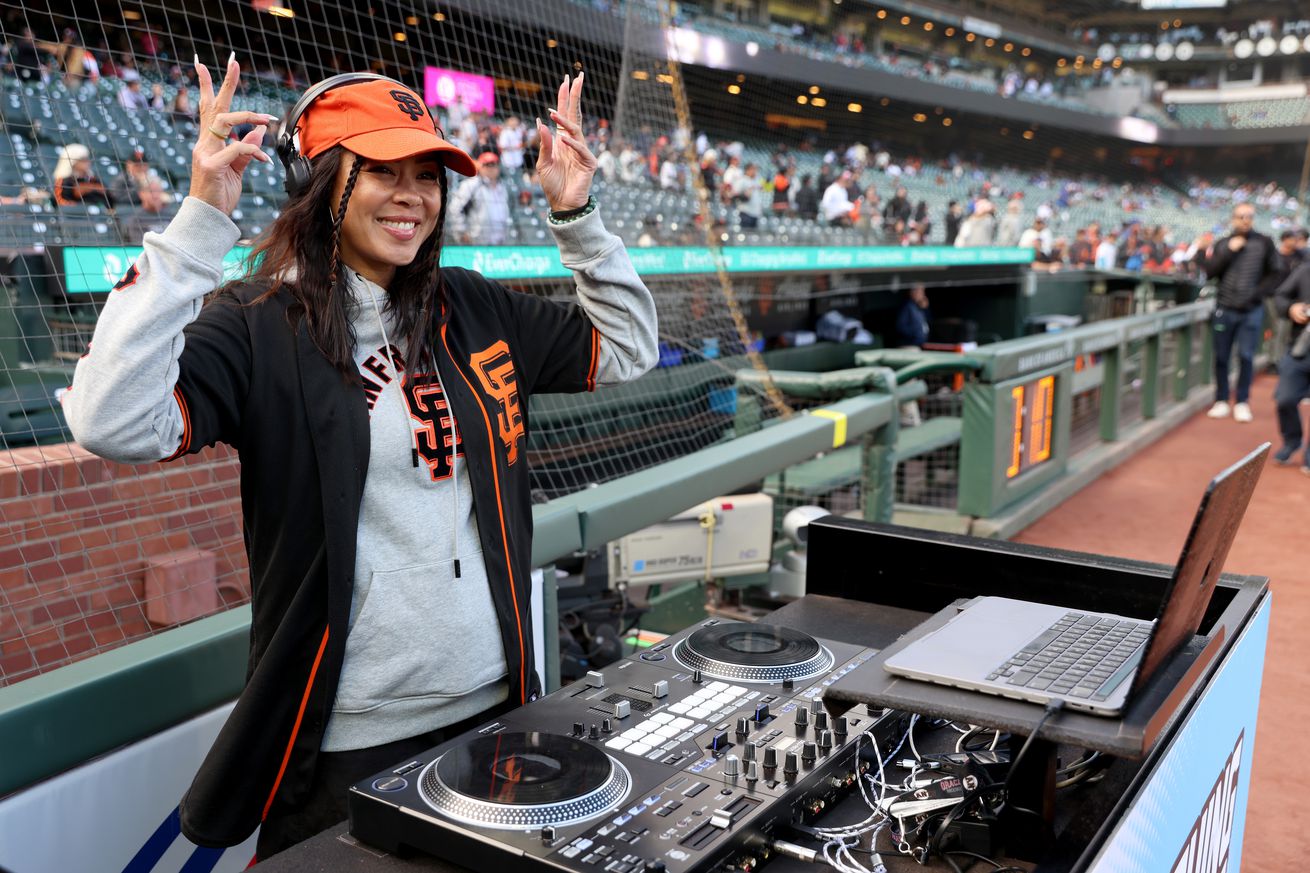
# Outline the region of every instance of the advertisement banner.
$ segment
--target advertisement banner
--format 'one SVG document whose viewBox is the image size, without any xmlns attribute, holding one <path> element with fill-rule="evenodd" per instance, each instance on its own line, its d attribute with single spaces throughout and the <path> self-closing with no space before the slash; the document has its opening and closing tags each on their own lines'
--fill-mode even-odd
<svg viewBox="0 0 1310 873">
<path fill-rule="evenodd" d="M 720 256 L 727 273 L 760 274 L 803 272 L 850 272 L 867 269 L 1024 264 L 1031 263 L 1032 249 L 1012 247 L 959 248 L 944 246 L 898 247 L 806 247 L 771 246 L 721 249 Z M 558 248 L 552 246 L 448 246 L 442 252 L 442 264 L 476 271 L 493 280 L 515 281 L 571 277 L 572 272 L 561 264 Z M 141 253 L 141 247 L 71 247 L 61 250 L 66 294 L 108 293 Z M 705 247 L 630 248 L 628 252 L 639 275 L 704 275 L 716 272 L 716 253 Z M 241 272 L 247 248 L 235 247 L 224 259 L 226 277 L 233 278 Z"/>
<path fill-rule="evenodd" d="M 1177 735 L 1089 868 L 1094 873 L 1237 873 L 1240 865 L 1254 745 L 1256 721 L 1269 624 L 1270 598 L 1266 598 Z"/>
<path fill-rule="evenodd" d="M 15 873 L 52 873 L 56 871 L 95 873 L 235 873 L 245 869 L 255 855 L 255 834 L 241 845 L 224 850 L 198 847 L 181 835 L 176 808 L 233 705 L 227 704 L 155 735 L 101 757 L 0 801 L 0 867 Z"/>
<path fill-rule="evenodd" d="M 424 100 L 430 106 L 450 107 L 458 98 L 469 111 L 490 115 L 494 114 L 495 85 L 492 77 L 479 75 L 443 68 L 429 66 L 424 69 Z"/>
</svg>

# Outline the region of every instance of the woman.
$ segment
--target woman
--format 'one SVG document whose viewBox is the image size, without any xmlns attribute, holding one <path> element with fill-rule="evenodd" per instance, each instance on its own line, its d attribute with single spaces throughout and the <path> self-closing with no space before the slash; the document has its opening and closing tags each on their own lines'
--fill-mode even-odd
<svg viewBox="0 0 1310 873">
<path fill-rule="evenodd" d="M 222 277 L 222 259 L 239 235 L 229 218 L 249 162 L 268 159 L 258 147 L 270 116 L 229 109 L 240 76 L 233 58 L 217 96 L 208 71 L 197 62 L 201 97 L 190 194 L 164 234 L 146 234 L 143 254 L 108 300 L 64 406 L 77 441 L 95 453 L 129 463 L 171 459 L 223 440 L 240 453 L 243 515 L 252 584 L 251 657 L 246 687 L 180 807 L 183 832 L 202 846 L 234 846 L 261 824 L 258 857 L 268 856 L 345 818 L 347 786 L 541 692 L 532 661 L 529 591 L 531 517 L 525 441 L 528 396 L 535 391 L 580 391 L 637 377 L 656 361 L 654 305 L 618 239 L 604 229 L 589 190 L 596 161 L 580 138 L 582 76 L 559 87 L 554 133 L 539 120 L 539 173 L 563 263 L 574 269 L 579 305 L 561 305 L 505 289 L 473 272 L 439 267 L 447 190 L 446 169 L 471 176 L 473 159 L 441 137 L 417 93 L 387 78 L 351 73 L 288 117 L 279 155 L 287 169 L 290 198 L 256 251 L 250 275 L 200 304 Z M 241 123 L 257 125 L 243 139 L 229 142 L 228 134 Z"/>
<path fill-rule="evenodd" d="M 69 144 L 63 150 L 57 162 L 53 175 L 55 182 L 55 199 L 58 206 L 83 205 L 100 205 L 110 209 L 114 204 L 100 179 L 93 174 L 90 151 L 85 145 Z"/>
</svg>

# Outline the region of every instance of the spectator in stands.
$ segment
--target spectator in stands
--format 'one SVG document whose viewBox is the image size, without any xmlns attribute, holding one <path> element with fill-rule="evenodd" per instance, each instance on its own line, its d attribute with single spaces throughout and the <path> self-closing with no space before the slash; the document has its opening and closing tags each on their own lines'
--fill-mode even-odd
<svg viewBox="0 0 1310 873">
<path fill-rule="evenodd" d="M 757 227 L 764 211 L 763 196 L 763 184 L 759 176 L 758 165 L 748 161 L 734 188 L 733 201 L 737 208 L 740 224 L 743 229 L 753 229 Z"/>
<path fill-rule="evenodd" d="M 1116 234 L 1107 232 L 1100 240 L 1095 249 L 1094 262 L 1095 269 L 1106 271 L 1115 269 L 1118 265 L 1118 250 L 1116 246 Z"/>
<path fill-rule="evenodd" d="M 1019 241 L 1024 231 L 1022 210 L 1023 206 L 1022 201 L 1018 199 L 1011 199 L 1006 205 L 1006 212 L 1001 218 L 998 224 L 996 239 L 996 246 L 1007 246 L 1024 245 Z"/>
<path fill-rule="evenodd" d="M 643 165 L 640 152 L 631 144 L 625 144 L 619 156 L 619 176 L 625 185 L 635 185 L 641 182 L 643 178 Z"/>
<path fill-rule="evenodd" d="M 598 165 L 597 169 L 600 174 L 602 179 L 607 182 L 613 182 L 618 174 L 618 164 L 616 155 L 612 148 L 608 148 L 601 151 L 597 156 Z"/>
<path fill-rule="evenodd" d="M 778 169 L 773 180 L 772 201 L 772 210 L 774 214 L 780 216 L 788 214 L 791 210 L 792 206 L 791 200 L 795 192 L 792 187 L 795 169 L 789 164 Z"/>
<path fill-rule="evenodd" d="M 141 244 L 145 233 L 150 231 L 162 233 L 172 219 L 172 211 L 168 209 L 169 202 L 160 181 L 156 179 L 149 179 L 136 191 L 133 199 L 139 206 L 138 210 L 129 215 L 121 224 L 123 238 L 125 243 L 136 245 Z"/>
<path fill-rule="evenodd" d="M 974 210 L 961 224 L 959 232 L 954 244 L 957 247 L 988 246 L 993 245 L 995 230 L 995 217 L 992 202 L 985 198 L 979 198 L 974 205 Z"/>
<path fill-rule="evenodd" d="M 720 182 L 720 198 L 726 205 L 730 205 L 739 179 L 743 173 L 740 156 L 730 155 L 728 159 L 728 164 L 722 174 Z"/>
<path fill-rule="evenodd" d="M 909 222 L 913 215 L 913 206 L 909 201 L 907 189 L 903 186 L 898 186 L 895 191 L 895 195 L 884 206 L 882 212 L 884 234 L 886 238 L 898 241 L 907 228 Z"/>
<path fill-rule="evenodd" d="M 93 174 L 90 151 L 87 147 L 79 144 L 70 144 L 63 149 L 54 171 L 56 205 L 60 206 L 83 205 L 96 205 L 112 208 L 113 202 L 100 179 Z"/>
<path fill-rule="evenodd" d="M 921 245 L 929 242 L 933 224 L 929 214 L 927 200 L 920 200 L 916 207 L 911 222 L 911 227 L 918 236 Z"/>
<path fill-rule="evenodd" d="M 148 99 L 148 104 L 149 108 L 160 111 L 164 111 L 167 105 L 165 99 L 163 85 L 157 82 L 151 85 L 151 93 Z"/>
<path fill-rule="evenodd" d="M 44 81 L 47 73 L 49 62 L 49 53 L 38 46 L 34 33 L 30 27 L 23 27 L 19 38 L 12 52 L 12 60 L 16 74 L 23 79 L 36 79 Z"/>
<path fill-rule="evenodd" d="M 1266 292 L 1265 278 L 1282 269 L 1281 257 L 1273 240 L 1254 230 L 1255 207 L 1249 203 L 1240 203 L 1233 208 L 1230 234 L 1216 241 L 1201 266 L 1208 277 L 1218 281 L 1217 305 L 1211 320 L 1216 384 L 1215 403 L 1207 413 L 1210 418 L 1227 418 L 1231 414 L 1235 421 L 1245 423 L 1253 420 L 1249 399 L 1254 357 L 1259 340 L 1264 316 L 1263 298 Z M 1238 370 L 1235 404 L 1230 407 L 1230 359 L 1235 343 L 1238 350 Z"/>
<path fill-rule="evenodd" d="M 1034 260 L 1044 260 L 1049 252 L 1053 243 L 1052 235 L 1043 218 L 1036 217 L 1030 227 L 1024 230 L 1016 244 L 1021 248 L 1032 248 L 1034 252 Z"/>
<path fill-rule="evenodd" d="M 795 202 L 797 214 L 802 218 L 809 220 L 814 220 L 818 217 L 819 203 L 819 194 L 813 183 L 813 176 L 805 173 L 801 178 L 800 186 L 796 193 Z"/>
<path fill-rule="evenodd" d="M 1274 292 L 1295 269 L 1300 264 L 1303 245 L 1302 230 L 1298 228 L 1287 228 L 1279 234 L 1278 252 L 1280 257 L 1280 269 L 1269 274 L 1263 282 L 1262 294 L 1268 318 L 1266 322 L 1271 330 L 1269 353 L 1271 360 L 1269 371 L 1276 372 L 1278 363 L 1289 349 L 1289 340 L 1291 329 L 1291 322 L 1277 313 L 1273 298 Z"/>
<path fill-rule="evenodd" d="M 150 235 L 124 286 L 102 308 L 91 345 L 62 401 L 70 428 L 81 447 L 121 462 L 154 463 L 225 442 L 240 452 L 242 506 L 253 595 L 250 661 L 244 690 L 180 806 L 181 832 L 212 847 L 238 845 L 258 827 L 259 861 L 344 819 L 349 785 L 540 693 L 528 640 L 531 518 L 525 419 L 532 391 L 574 391 L 635 379 L 657 360 L 655 305 L 618 240 L 604 229 L 589 190 L 596 161 L 582 140 L 581 81 L 562 81 L 554 134 L 543 125 L 540 173 L 563 263 L 574 269 L 579 293 L 571 305 L 510 291 L 472 271 L 440 267 L 446 167 L 471 176 L 475 163 L 437 135 L 417 92 L 386 80 L 338 84 L 297 118 L 299 153 L 287 157 L 308 176 L 250 258 L 247 277 L 215 290 L 238 232 L 227 217 L 239 201 L 243 171 L 251 160 L 267 161 L 255 130 L 245 141 L 227 142 L 233 125 L 261 117 L 228 109 L 239 71 L 234 60 L 217 98 L 207 71 L 201 69 L 200 133 L 193 151 L 191 193 L 162 237 Z"/>
<path fill-rule="evenodd" d="M 850 227 L 852 223 L 851 212 L 857 207 L 849 198 L 846 186 L 850 176 L 849 171 L 843 171 L 828 187 L 824 193 L 821 204 L 824 220 L 828 225 L 836 227 Z"/>
<path fill-rule="evenodd" d="M 500 245 L 506 241 L 509 219 L 509 203 L 508 194 L 500 179 L 501 164 L 495 152 L 485 151 L 476 158 L 478 173 L 460 184 L 451 200 L 448 217 L 456 237 L 465 244 Z"/>
<path fill-rule="evenodd" d="M 498 141 L 501 161 L 506 173 L 516 173 L 523 165 L 524 131 L 519 118 L 515 116 L 510 116 L 506 120 L 499 134 Z"/>
<path fill-rule="evenodd" d="M 128 111 L 137 111 L 147 109 L 149 105 L 149 99 L 143 91 L 141 81 L 139 77 L 124 83 L 119 92 L 118 98 L 121 106 Z"/>
<path fill-rule="evenodd" d="M 131 156 L 123 162 L 122 170 L 113 183 L 111 194 L 116 204 L 136 204 L 139 190 L 151 180 L 151 173 L 143 148 L 138 146 L 134 150 Z"/>
<path fill-rule="evenodd" d="M 909 290 L 897 316 L 896 323 L 897 343 L 901 346 L 920 348 L 927 343 L 930 332 L 931 317 L 926 289 L 923 284 L 916 284 Z"/>
<path fill-rule="evenodd" d="M 1088 228 L 1078 228 L 1075 232 L 1075 238 L 1069 249 L 1068 258 L 1070 265 L 1076 268 L 1083 268 L 1093 265 L 1095 254 L 1094 248 L 1088 240 Z"/>
<path fill-rule="evenodd" d="M 959 233 L 963 217 L 963 207 L 957 200 L 951 200 L 948 205 L 944 221 L 945 227 L 945 245 L 954 246 Z"/>
<path fill-rule="evenodd" d="M 1310 263 L 1301 263 L 1274 291 L 1274 310 L 1280 319 L 1287 319 L 1291 325 L 1288 351 L 1283 354 L 1278 363 L 1279 378 L 1275 391 L 1275 402 L 1279 428 L 1283 443 L 1273 456 L 1274 463 L 1281 465 L 1290 465 L 1303 444 L 1303 429 L 1300 402 L 1310 395 L 1310 356 L 1305 348 L 1300 348 L 1310 317 Z M 1301 462 L 1301 471 L 1310 476 L 1310 447 Z"/>
<path fill-rule="evenodd" d="M 0 195 L 0 205 L 19 205 L 44 203 L 50 200 L 50 193 L 44 190 L 30 187 L 21 189 L 17 195 Z"/>
<path fill-rule="evenodd" d="M 682 162 L 680 154 L 674 149 L 670 148 L 665 151 L 658 173 L 660 189 L 667 191 L 684 191 L 686 187 L 686 178 L 685 167 Z"/>
<path fill-rule="evenodd" d="M 195 112 L 190 100 L 188 88 L 182 87 L 177 90 L 171 105 L 170 113 L 174 121 L 179 121 L 194 120 L 195 116 Z"/>
</svg>

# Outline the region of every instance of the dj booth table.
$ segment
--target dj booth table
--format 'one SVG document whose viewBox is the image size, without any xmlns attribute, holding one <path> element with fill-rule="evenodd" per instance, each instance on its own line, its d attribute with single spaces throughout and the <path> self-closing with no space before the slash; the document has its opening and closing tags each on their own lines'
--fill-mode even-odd
<svg viewBox="0 0 1310 873">
<path fill-rule="evenodd" d="M 1044 801 L 1052 814 L 1050 829 L 1021 846 L 1012 837 L 1009 855 L 996 860 L 1041 873 L 1072 871 L 1103 873 L 1218 873 L 1239 868 L 1270 604 L 1267 578 L 1224 574 L 1196 638 L 1143 689 L 1120 720 L 1063 712 L 1043 725 L 1034 748 L 1049 747 L 1050 771 L 1036 773 L 1034 808 Z M 1170 567 L 829 517 L 810 524 L 808 594 L 760 620 L 820 637 L 882 650 L 895 649 L 941 622 L 961 599 L 989 593 L 1150 619 L 1154 616 Z M 884 653 L 830 685 L 823 698 L 834 715 L 862 702 L 1000 728 L 1022 740 L 1043 716 L 1042 706 L 889 677 L 880 666 Z M 316 871 L 462 871 L 468 868 L 420 854 L 395 858 L 352 839 L 345 822 L 255 867 L 268 873 Z M 1053 764 L 1057 748 L 1070 760 L 1076 748 L 1102 749 L 1114 759 L 1098 782 L 1055 792 Z M 856 793 L 824 814 L 815 824 L 833 826 L 858 821 L 869 813 Z M 770 873 L 797 873 L 815 866 L 777 855 L 762 868 Z M 888 871 L 925 869 L 910 858 L 882 851 Z M 920 752 L 955 735 L 947 730 L 921 744 Z M 949 869 L 938 860 L 927 869 Z"/>
</svg>

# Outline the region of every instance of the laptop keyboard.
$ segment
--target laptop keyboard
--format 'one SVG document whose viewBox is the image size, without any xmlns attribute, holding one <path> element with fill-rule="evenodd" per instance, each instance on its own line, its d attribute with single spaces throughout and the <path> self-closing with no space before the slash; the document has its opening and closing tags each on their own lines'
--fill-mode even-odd
<svg viewBox="0 0 1310 873">
<path fill-rule="evenodd" d="M 1132 657 L 1149 637 L 1150 626 L 1134 620 L 1121 620 L 1070 611 L 986 678 L 1026 688 L 1097 701 L 1106 699 L 1126 673 L 1135 667 L 1138 659 Z"/>
</svg>

